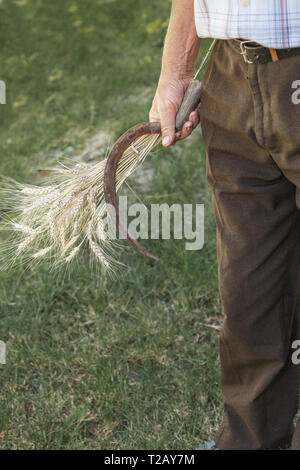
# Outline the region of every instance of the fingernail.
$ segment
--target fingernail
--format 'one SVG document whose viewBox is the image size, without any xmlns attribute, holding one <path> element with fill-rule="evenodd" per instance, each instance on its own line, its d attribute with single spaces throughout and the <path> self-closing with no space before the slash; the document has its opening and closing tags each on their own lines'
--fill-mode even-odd
<svg viewBox="0 0 300 470">
<path fill-rule="evenodd" d="M 171 141 L 171 137 L 169 136 L 168 136 L 164 138 L 162 142 L 163 145 L 166 146 L 170 145 Z"/>
</svg>

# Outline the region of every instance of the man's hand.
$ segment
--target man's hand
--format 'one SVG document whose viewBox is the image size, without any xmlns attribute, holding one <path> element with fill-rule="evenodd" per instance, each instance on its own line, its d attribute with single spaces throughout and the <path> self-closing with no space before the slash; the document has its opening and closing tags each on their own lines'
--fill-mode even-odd
<svg viewBox="0 0 300 470">
<path fill-rule="evenodd" d="M 185 123 L 181 132 L 175 132 L 175 121 L 177 113 L 181 105 L 185 92 L 189 85 L 193 77 L 184 79 L 182 78 L 173 78 L 161 77 L 158 86 L 153 102 L 149 117 L 151 122 L 161 122 L 163 140 L 162 145 L 166 147 L 173 145 L 176 141 L 184 139 L 190 136 L 193 130 L 196 128 L 200 121 L 199 111 L 196 110 L 190 114 L 189 120 Z"/>
<path fill-rule="evenodd" d="M 162 68 L 159 82 L 150 113 L 150 121 L 156 121 L 161 123 L 163 140 L 162 144 L 167 147 L 172 145 L 178 140 L 188 137 L 199 123 L 200 119 L 197 109 L 191 114 L 187 123 L 185 123 L 181 132 L 175 132 L 175 119 L 182 102 L 185 92 L 194 76 L 195 70 L 200 44 L 200 40 L 197 35 L 194 14 L 194 0 L 172 0 L 172 7 L 168 31 L 166 36 L 162 60 Z"/>
</svg>

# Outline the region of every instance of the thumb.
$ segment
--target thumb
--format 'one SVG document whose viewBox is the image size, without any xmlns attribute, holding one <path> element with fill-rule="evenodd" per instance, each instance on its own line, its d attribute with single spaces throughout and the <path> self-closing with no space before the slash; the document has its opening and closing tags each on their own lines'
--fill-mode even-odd
<svg viewBox="0 0 300 470">
<path fill-rule="evenodd" d="M 175 135 L 175 124 L 176 114 L 175 109 L 171 108 L 173 107 L 169 107 L 163 110 L 160 110 L 160 115 L 162 135 L 162 145 L 166 147 L 170 146 L 174 144 L 176 140 Z"/>
</svg>

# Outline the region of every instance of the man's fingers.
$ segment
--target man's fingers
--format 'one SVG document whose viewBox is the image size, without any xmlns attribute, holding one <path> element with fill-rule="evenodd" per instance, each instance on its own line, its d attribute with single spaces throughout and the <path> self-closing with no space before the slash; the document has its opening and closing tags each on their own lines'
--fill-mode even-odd
<svg viewBox="0 0 300 470">
<path fill-rule="evenodd" d="M 185 139 L 186 138 L 190 136 L 192 132 L 198 125 L 200 121 L 200 115 L 198 110 L 195 110 L 190 114 L 189 121 L 186 122 L 183 127 L 181 131 L 176 133 L 176 141 Z"/>
<path fill-rule="evenodd" d="M 169 109 L 165 110 L 161 110 L 160 115 L 161 119 L 162 141 L 162 145 L 166 147 L 168 147 L 172 145 L 176 142 L 175 137 L 175 120 L 176 114 L 175 110 L 173 110 L 169 108 Z"/>
<path fill-rule="evenodd" d="M 150 121 L 161 121 L 162 131 L 162 137 L 163 139 L 162 144 L 164 147 L 168 147 L 174 144 L 177 140 L 182 140 L 190 136 L 192 132 L 198 125 L 200 121 L 200 115 L 199 110 L 195 110 L 190 114 L 189 119 L 184 125 L 181 131 L 175 133 L 175 117 L 173 113 L 169 110 L 165 112 L 161 112 L 159 115 L 151 109 L 150 116 Z"/>
<path fill-rule="evenodd" d="M 190 136 L 193 130 L 193 123 L 190 121 L 189 121 L 185 123 L 181 131 L 176 133 L 176 141 L 185 139 L 186 138 Z"/>
<path fill-rule="evenodd" d="M 196 110 L 192 112 L 189 117 L 189 121 L 191 121 L 194 129 L 197 127 L 200 122 L 200 114 L 199 110 Z"/>
</svg>

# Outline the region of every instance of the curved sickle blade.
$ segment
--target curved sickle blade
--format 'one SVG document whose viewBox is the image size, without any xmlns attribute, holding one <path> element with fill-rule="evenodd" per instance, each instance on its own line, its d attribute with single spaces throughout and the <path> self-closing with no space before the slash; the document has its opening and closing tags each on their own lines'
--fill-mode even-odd
<svg viewBox="0 0 300 470">
<path fill-rule="evenodd" d="M 119 161 L 126 149 L 139 137 L 145 135 L 161 133 L 161 127 L 160 123 L 143 123 L 133 127 L 120 137 L 114 146 L 108 157 L 104 174 L 104 196 L 108 209 L 113 208 L 115 213 L 110 216 L 116 219 L 116 227 L 122 234 L 129 244 L 142 254 L 154 260 L 158 259 L 150 253 L 141 245 L 128 234 L 127 226 L 125 228 L 120 218 L 116 195 L 116 172 Z M 176 117 L 176 129 L 181 130 L 184 124 L 188 119 L 191 112 L 197 108 L 200 102 L 202 85 L 200 81 L 196 80 L 192 80 L 188 88 L 185 93 L 181 106 Z"/>
<path fill-rule="evenodd" d="M 158 260 L 158 258 L 153 255 L 134 239 L 129 234 L 127 228 L 120 219 L 120 217 L 116 194 L 116 173 L 119 162 L 123 154 L 128 147 L 135 142 L 136 139 L 144 135 L 159 134 L 161 133 L 161 128 L 160 123 L 143 123 L 135 126 L 122 135 L 115 144 L 108 157 L 104 173 L 104 198 L 108 208 L 108 213 L 111 207 L 115 212 L 110 214 L 112 218 L 115 218 L 116 222 L 116 228 L 122 235 L 130 245 L 142 254 L 154 260 Z"/>
</svg>

